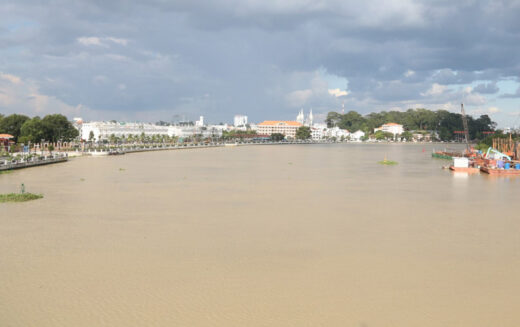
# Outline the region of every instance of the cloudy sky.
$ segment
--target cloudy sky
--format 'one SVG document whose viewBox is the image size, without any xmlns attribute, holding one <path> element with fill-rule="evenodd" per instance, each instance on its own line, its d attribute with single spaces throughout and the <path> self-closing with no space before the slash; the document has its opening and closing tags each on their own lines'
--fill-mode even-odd
<svg viewBox="0 0 520 327">
<path fill-rule="evenodd" d="M 216 0 L 212 1 L 168 0 L 129 1 L 119 0 L 50 0 L 0 0 L 0 113 L 21 113 L 37 115 L 59 112 L 71 117 L 80 116 L 87 120 L 109 119 L 152 121 L 162 120 L 195 119 L 200 115 L 213 122 L 231 121 L 234 114 L 247 114 L 252 122 L 267 119 L 294 119 L 300 108 L 311 109 L 321 118 L 330 110 L 356 110 L 362 113 L 385 110 L 404 110 L 418 107 L 458 111 L 461 101 L 473 115 L 487 113 L 502 126 L 520 125 L 520 1 L 436 0 L 423 1 L 403 0 L 280 0 Z"/>
</svg>

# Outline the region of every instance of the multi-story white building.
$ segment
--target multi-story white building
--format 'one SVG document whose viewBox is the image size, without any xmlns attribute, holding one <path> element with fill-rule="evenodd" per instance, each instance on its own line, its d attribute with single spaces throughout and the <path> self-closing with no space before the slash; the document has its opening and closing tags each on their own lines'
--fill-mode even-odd
<svg viewBox="0 0 520 327">
<path fill-rule="evenodd" d="M 246 126 L 248 123 L 248 117 L 244 115 L 235 115 L 234 118 L 234 127 Z"/>
<path fill-rule="evenodd" d="M 295 121 L 265 121 L 257 125 L 258 128 L 257 133 L 261 135 L 271 135 L 277 133 L 283 134 L 287 137 L 294 138 L 296 134 L 296 130 L 304 125 L 300 123 Z"/>
<path fill-rule="evenodd" d="M 161 126 L 153 124 L 145 123 L 108 122 L 90 122 L 81 124 L 80 133 L 81 139 L 90 141 L 91 131 L 94 141 L 107 140 L 113 135 L 122 138 L 128 138 L 130 135 L 135 136 L 139 136 L 143 134 L 146 136 L 162 135 L 182 137 L 190 137 L 196 135 L 201 135 L 204 137 L 218 137 L 222 135 L 222 130 L 209 126 L 210 127 L 188 125 L 184 126 L 180 126 L 176 125 L 172 126 Z"/>
<path fill-rule="evenodd" d="M 384 132 L 388 132 L 393 134 L 394 136 L 400 134 L 402 134 L 404 131 L 403 125 L 402 125 L 395 123 L 386 123 L 388 124 L 383 124 L 381 127 L 377 128 L 374 129 L 374 132 L 376 132 L 380 130 Z"/>
<path fill-rule="evenodd" d="M 146 136 L 163 135 L 169 135 L 169 126 L 159 126 L 154 124 L 144 123 L 109 122 L 90 122 L 86 123 L 83 123 L 80 131 L 81 133 L 81 139 L 90 140 L 91 132 L 95 141 L 107 139 L 112 135 L 119 137 L 128 137 L 129 135 L 138 136 L 144 133 Z"/>
</svg>

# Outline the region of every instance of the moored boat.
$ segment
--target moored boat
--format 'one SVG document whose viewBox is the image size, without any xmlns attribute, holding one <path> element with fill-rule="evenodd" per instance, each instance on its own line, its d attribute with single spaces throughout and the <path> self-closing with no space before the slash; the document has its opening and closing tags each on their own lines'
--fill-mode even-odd
<svg viewBox="0 0 520 327">
<path fill-rule="evenodd" d="M 520 169 L 512 168 L 507 169 L 503 168 L 494 167 L 488 166 L 483 166 L 479 169 L 483 172 L 491 175 L 500 176 L 520 176 Z"/>
<path fill-rule="evenodd" d="M 476 164 L 474 160 L 470 160 L 469 158 L 465 157 L 454 157 L 453 159 L 453 163 L 454 164 L 449 167 L 450 170 L 455 172 L 474 173 L 479 173 L 480 169 L 478 165 Z"/>
</svg>

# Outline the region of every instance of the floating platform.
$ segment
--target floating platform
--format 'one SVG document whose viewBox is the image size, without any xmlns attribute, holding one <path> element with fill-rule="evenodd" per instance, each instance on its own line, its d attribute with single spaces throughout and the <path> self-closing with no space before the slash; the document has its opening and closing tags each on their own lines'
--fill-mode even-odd
<svg viewBox="0 0 520 327">
<path fill-rule="evenodd" d="M 502 176 L 520 176 L 520 169 L 510 169 L 494 168 L 486 167 L 484 166 L 480 168 L 480 171 L 491 175 Z"/>
<path fill-rule="evenodd" d="M 448 168 L 452 171 L 456 172 L 473 173 L 479 173 L 480 171 L 480 169 L 479 168 L 471 167 L 457 167 L 451 166 Z"/>
</svg>

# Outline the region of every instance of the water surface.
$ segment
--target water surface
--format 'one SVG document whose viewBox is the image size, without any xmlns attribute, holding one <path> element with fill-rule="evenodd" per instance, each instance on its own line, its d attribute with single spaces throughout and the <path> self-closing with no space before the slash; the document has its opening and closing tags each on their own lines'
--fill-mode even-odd
<svg viewBox="0 0 520 327">
<path fill-rule="evenodd" d="M 409 145 L 327 144 L 323 145 L 259 146 L 169 151 L 96 158 L 77 158 L 67 163 L 27 169 L 0 176 L 0 192 L 17 191 L 24 182 L 28 191 L 45 195 L 44 199 L 26 203 L 0 204 L 0 326 L 378 326 L 520 326 L 520 284 L 520 178 L 496 178 L 483 175 L 457 175 L 439 168 L 448 162 L 430 158 L 431 146 Z M 400 165 L 384 166 L 376 164 L 386 156 Z"/>
</svg>

